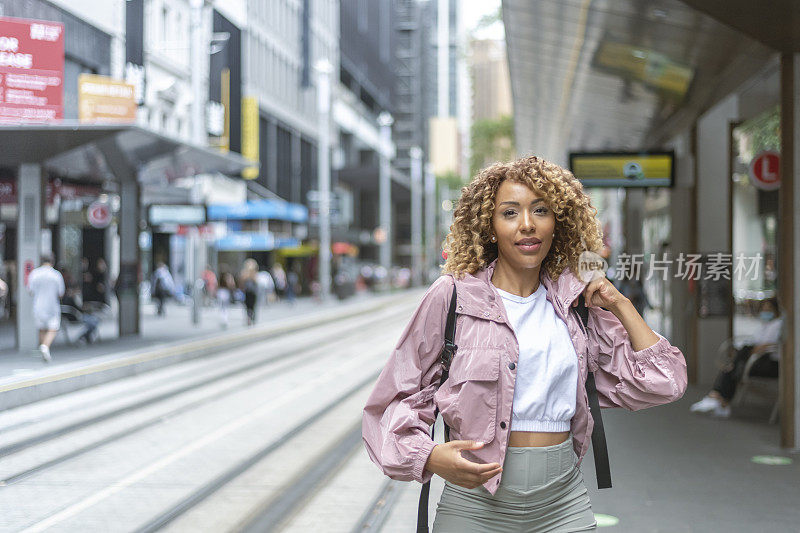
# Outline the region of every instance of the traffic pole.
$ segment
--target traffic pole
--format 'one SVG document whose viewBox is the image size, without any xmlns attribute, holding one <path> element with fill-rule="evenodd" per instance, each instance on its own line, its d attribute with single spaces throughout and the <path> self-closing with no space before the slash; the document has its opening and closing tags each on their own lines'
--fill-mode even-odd
<svg viewBox="0 0 800 533">
<path fill-rule="evenodd" d="M 332 65 L 325 59 L 318 61 L 315 66 L 318 76 L 318 108 L 319 128 L 318 177 L 319 199 L 319 266 L 318 271 L 320 287 L 320 298 L 325 301 L 330 297 L 331 287 L 331 243 L 330 220 L 330 183 L 331 179 L 330 158 L 330 127 L 331 81 Z"/>
</svg>

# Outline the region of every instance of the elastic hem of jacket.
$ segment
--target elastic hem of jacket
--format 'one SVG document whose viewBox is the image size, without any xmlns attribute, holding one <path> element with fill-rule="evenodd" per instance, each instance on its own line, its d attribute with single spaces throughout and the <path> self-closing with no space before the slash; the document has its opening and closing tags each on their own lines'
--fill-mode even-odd
<svg viewBox="0 0 800 533">
<path fill-rule="evenodd" d="M 512 416 L 511 425 L 511 431 L 525 431 L 548 432 L 562 432 L 569 431 L 571 426 L 571 420 L 527 420 L 517 419 Z"/>
<path fill-rule="evenodd" d="M 437 445 L 434 441 L 426 437 L 420 437 L 421 442 L 415 457 L 412 472 L 413 478 L 421 483 L 424 483 L 431 479 L 433 474 L 424 469 L 426 463 L 433 449 Z"/>
<path fill-rule="evenodd" d="M 639 351 L 634 351 L 632 352 L 634 360 L 648 360 L 654 357 L 669 353 L 671 345 L 664 337 L 657 333 L 655 333 L 659 336 L 659 340 L 651 346 Z"/>
</svg>

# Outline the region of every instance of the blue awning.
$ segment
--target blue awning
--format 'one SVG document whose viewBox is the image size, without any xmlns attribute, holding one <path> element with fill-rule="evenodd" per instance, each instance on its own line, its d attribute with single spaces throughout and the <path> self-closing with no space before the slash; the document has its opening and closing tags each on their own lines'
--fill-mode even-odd
<svg viewBox="0 0 800 533">
<path fill-rule="evenodd" d="M 298 239 L 282 237 L 276 238 L 271 232 L 230 232 L 225 236 L 217 239 L 215 244 L 218 251 L 268 251 L 278 249 L 296 247 L 300 245 Z"/>
<path fill-rule="evenodd" d="M 226 204 L 208 205 L 208 220 L 246 220 L 257 219 L 262 220 L 266 219 L 281 220 L 299 223 L 307 222 L 309 212 L 305 206 L 284 201 L 264 199 L 265 200 L 256 200 L 238 204 Z"/>
</svg>

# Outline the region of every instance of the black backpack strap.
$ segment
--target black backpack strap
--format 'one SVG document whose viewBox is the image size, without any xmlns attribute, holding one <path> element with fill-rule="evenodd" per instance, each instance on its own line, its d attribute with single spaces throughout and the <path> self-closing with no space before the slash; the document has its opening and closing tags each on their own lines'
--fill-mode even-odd
<svg viewBox="0 0 800 533">
<path fill-rule="evenodd" d="M 439 385 L 440 387 L 447 380 L 451 363 L 457 349 L 455 344 L 456 310 L 457 290 L 454 282 L 445 328 L 444 344 L 440 352 L 440 360 L 442 364 L 442 372 Z M 428 533 L 428 506 L 430 487 L 430 480 L 422 485 L 418 508 L 417 533 Z M 435 423 L 438 416 L 438 408 L 434 413 L 434 421 L 431 427 L 431 438 L 434 439 L 434 433 Z M 445 423 L 444 427 L 445 435 L 445 442 L 449 442 L 449 428 Z"/>
<path fill-rule="evenodd" d="M 612 487 L 607 444 L 593 371 L 587 371 L 586 390 L 594 424 L 592 435 L 592 446 L 595 463 L 597 481 L 599 489 L 608 488 Z M 585 304 L 584 294 L 580 294 L 578 306 L 575 309 L 584 327 L 586 333 L 588 326 L 588 317 L 589 311 Z"/>
</svg>

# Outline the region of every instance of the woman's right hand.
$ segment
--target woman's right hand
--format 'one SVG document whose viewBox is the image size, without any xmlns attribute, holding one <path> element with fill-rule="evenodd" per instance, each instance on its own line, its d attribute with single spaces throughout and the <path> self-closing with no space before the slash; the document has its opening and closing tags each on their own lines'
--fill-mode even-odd
<svg viewBox="0 0 800 533">
<path fill-rule="evenodd" d="M 425 469 L 437 475 L 454 484 L 470 489 L 480 486 L 502 471 L 502 466 L 497 463 L 476 463 L 463 458 L 460 450 L 476 450 L 483 447 L 485 443 L 468 440 L 457 440 L 442 444 L 437 444 L 433 449 L 425 465 Z"/>
</svg>

